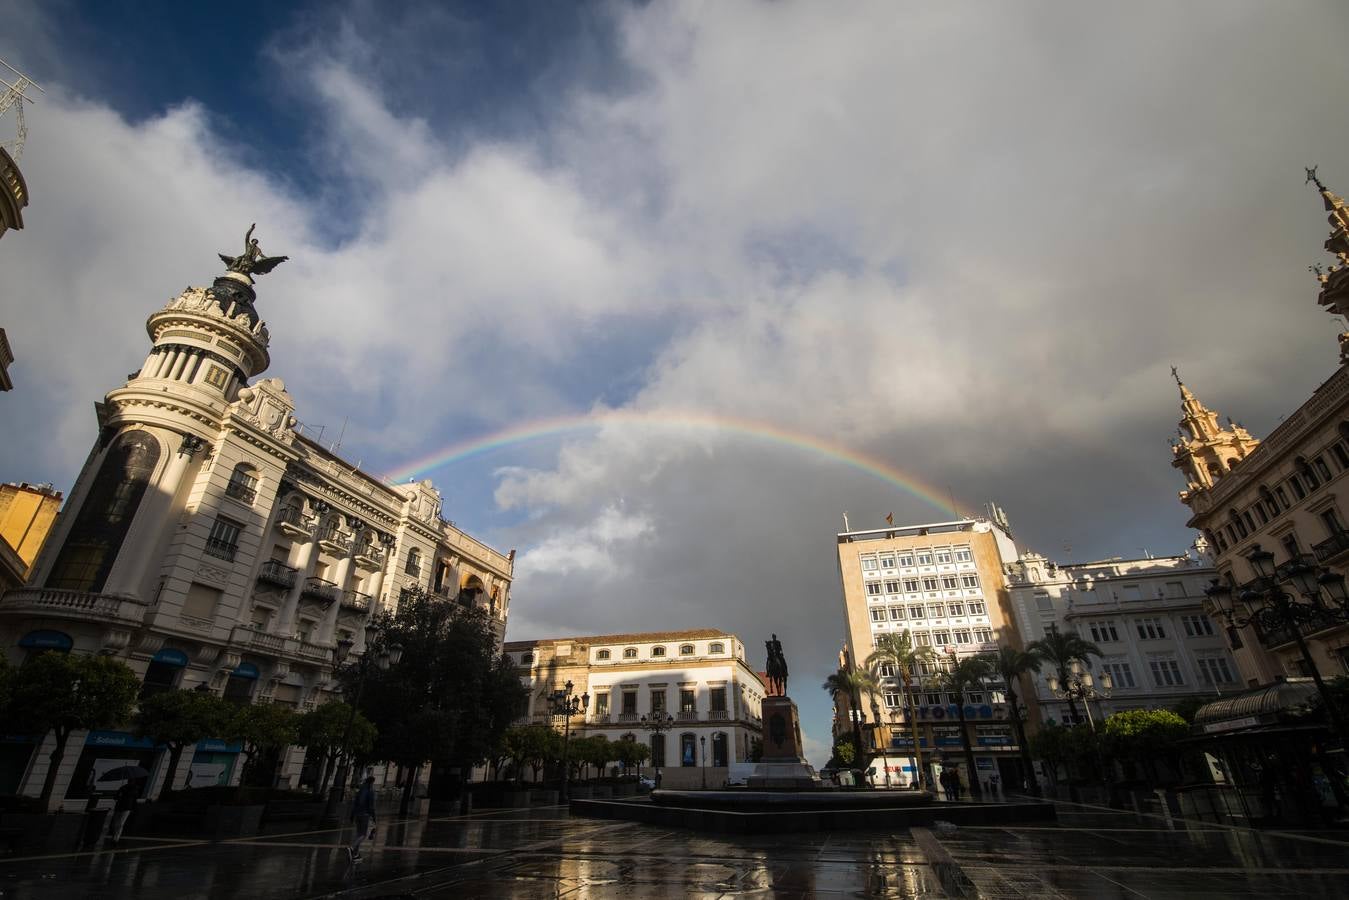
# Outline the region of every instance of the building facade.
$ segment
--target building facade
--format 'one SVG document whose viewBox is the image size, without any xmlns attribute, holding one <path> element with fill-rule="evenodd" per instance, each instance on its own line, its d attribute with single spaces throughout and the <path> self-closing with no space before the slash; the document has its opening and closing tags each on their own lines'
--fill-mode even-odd
<svg viewBox="0 0 1349 900">
<path fill-rule="evenodd" d="M 62 494 L 49 485 L 9 484 L 0 485 L 0 592 L 22 585 L 52 526 L 60 507 Z"/>
<path fill-rule="evenodd" d="M 846 656 L 860 667 L 874 651 L 877 636 L 908 630 L 917 646 L 931 648 L 941 667 L 949 661 L 995 651 L 1000 644 L 1020 646 L 1020 637 L 1010 609 L 1004 567 L 1016 559 L 1017 551 L 1004 516 L 994 520 L 981 518 L 838 533 L 837 548 L 844 611 Z M 903 786 L 914 780 L 913 738 L 899 678 L 889 673 L 882 678 L 880 697 L 862 697 L 863 710 L 853 710 L 849 697 L 836 698 L 835 735 L 852 732 L 852 717 L 866 720 L 875 782 Z M 996 774 L 1006 784 L 1020 784 L 1021 766 L 1002 690 L 992 683 L 986 692 L 967 695 L 964 710 L 981 782 Z M 936 669 L 924 666 L 915 675 L 914 700 L 921 752 L 934 784 L 938 767 L 959 767 L 967 784 L 955 698 L 940 690 Z"/>
<path fill-rule="evenodd" d="M 571 719 L 572 737 L 602 735 L 612 741 L 631 739 L 648 745 L 652 755 L 642 772 L 661 770 L 663 788 L 720 787 L 727 781 L 729 764 L 751 762 L 755 743 L 762 739 L 761 704 L 767 690 L 758 673 L 747 663 L 744 645 L 736 636 L 713 628 L 682 631 L 625 634 L 508 642 L 504 650 L 518 666 L 531 698 L 521 722 L 563 728 L 563 718 L 551 714 L 547 696 L 571 681 L 574 695 L 589 694 L 589 708 Z M 673 716 L 674 721 L 664 734 L 654 734 L 643 727 L 642 717 Z"/>
<path fill-rule="evenodd" d="M 348 638 L 359 654 L 372 613 L 396 607 L 401 590 L 414 586 L 490 612 L 499 638 L 504 635 L 514 557 L 488 547 L 442 518 L 441 496 L 429 482 L 389 485 L 296 432 L 293 399 L 278 378 L 258 378 L 269 367 L 269 331 L 257 313 L 251 276 L 231 270 L 208 288 L 190 287 L 147 319 L 151 348 L 139 370 L 96 405 L 98 436 L 25 586 L 0 596 L 0 648 L 14 665 L 39 652 L 100 653 L 121 658 L 145 679 L 146 691 L 182 688 L 208 689 L 238 703 L 272 701 L 304 711 L 332 697 L 334 648 Z M 164 783 L 163 754 L 126 730 L 73 734 L 52 802 L 77 802 L 87 793 L 86 776 L 112 759 L 127 759 L 154 771 L 151 792 Z M 38 793 L 46 772 L 47 753 L 26 742 L 0 744 L 0 792 Z M 236 746 L 210 739 L 184 755 L 174 783 L 180 787 L 189 768 L 226 784 L 237 780 Z M 280 781 L 295 786 L 302 778 L 303 753 L 293 747 L 280 762 Z"/>
<path fill-rule="evenodd" d="M 1349 480 L 1349 334 L 1340 335 L 1340 367 L 1262 441 L 1256 440 L 1238 425 L 1219 426 L 1217 412 L 1209 409 L 1177 378 L 1182 402 L 1181 439 L 1173 444 L 1173 463 L 1187 480 L 1179 499 L 1193 512 L 1188 524 L 1204 533 L 1219 576 L 1237 598 L 1245 588 L 1266 586 L 1248 560 L 1257 549 L 1274 554 L 1279 569 L 1275 580 L 1291 592 L 1285 578 L 1291 564 L 1305 561 L 1344 576 L 1349 567 L 1349 496 L 1341 497 Z M 1243 683 L 1252 688 L 1288 677 L 1312 674 L 1289 627 L 1267 627 L 1253 622 L 1229 628 L 1229 636 Z M 1315 179 L 1332 229 L 1324 246 L 1338 258 L 1327 271 L 1314 267 L 1320 287 L 1318 302 L 1335 316 L 1349 315 L 1349 206 L 1339 197 Z M 1349 627 L 1333 618 L 1311 616 L 1299 626 L 1314 667 L 1325 677 L 1349 672 Z"/>
<path fill-rule="evenodd" d="M 1205 590 L 1216 573 L 1207 563 L 1189 555 L 1136 559 L 1114 559 L 1058 566 L 1039 554 L 1025 553 L 1011 567 L 1008 592 L 1021 635 L 1031 642 L 1055 630 L 1075 633 L 1100 647 L 1103 656 L 1088 663 L 1098 692 L 1109 694 L 1088 703 L 1075 701 L 1077 720 L 1085 722 L 1089 715 L 1098 723 L 1110 714 L 1131 709 L 1170 709 L 1188 696 L 1211 696 L 1240 689 L 1241 683 L 1223 631 L 1204 611 Z M 1048 678 L 1053 674 L 1047 667 L 1033 678 L 1041 718 L 1067 724 L 1074 721 L 1067 700 L 1049 691 Z M 1101 683 L 1100 674 L 1107 671 L 1114 686 L 1106 692 Z"/>
</svg>

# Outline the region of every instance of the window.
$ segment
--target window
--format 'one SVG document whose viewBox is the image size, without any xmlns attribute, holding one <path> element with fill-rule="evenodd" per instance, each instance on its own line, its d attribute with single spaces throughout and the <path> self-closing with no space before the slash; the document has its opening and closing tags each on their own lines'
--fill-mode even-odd
<svg viewBox="0 0 1349 900">
<path fill-rule="evenodd" d="M 240 523 L 224 517 L 218 517 L 214 523 L 205 547 L 205 552 L 210 555 L 228 561 L 233 561 L 237 552 L 239 534 L 244 526 Z"/>
<path fill-rule="evenodd" d="M 603 661 L 611 659 L 611 654 L 610 650 L 606 649 L 602 649 L 597 652 L 597 659 Z"/>
<path fill-rule="evenodd" d="M 694 645 L 688 644 L 680 645 L 679 652 L 680 656 L 687 656 L 694 655 L 695 651 Z"/>
<path fill-rule="evenodd" d="M 899 708 L 902 704 L 902 699 L 900 693 L 886 692 L 884 695 L 884 701 L 887 708 L 892 709 Z"/>
<path fill-rule="evenodd" d="M 719 642 L 714 642 L 709 645 L 709 654 L 720 654 L 725 652 L 724 645 Z"/>
<path fill-rule="evenodd" d="M 922 579 L 923 589 L 927 591 L 936 591 L 939 587 L 939 582 L 937 578 L 933 577 L 926 577 Z"/>
<path fill-rule="evenodd" d="M 897 563 L 899 567 L 912 567 L 914 563 L 914 559 L 911 553 L 902 553 L 898 556 Z"/>
<path fill-rule="evenodd" d="M 629 647 L 624 649 L 623 654 L 623 659 L 636 659 L 638 655 L 638 652 L 636 648 Z"/>
<path fill-rule="evenodd" d="M 972 554 L 970 548 L 966 547 L 954 548 L 953 554 L 956 562 L 968 562 L 972 561 Z"/>
<path fill-rule="evenodd" d="M 872 622 L 881 622 L 886 620 L 886 612 L 884 608 L 878 608 L 870 609 L 870 614 Z"/>
<path fill-rule="evenodd" d="M 920 605 L 909 606 L 909 614 L 911 619 L 921 619 L 925 617 L 924 607 Z"/>
<path fill-rule="evenodd" d="M 526 652 L 521 654 L 520 663 L 527 666 L 532 664 L 534 656 L 532 652 Z"/>
<path fill-rule="evenodd" d="M 216 365 L 210 365 L 204 378 L 205 383 L 211 386 L 223 389 L 228 381 L 228 374 L 226 370 Z"/>
<path fill-rule="evenodd" d="M 1296 475 L 1289 477 L 1287 483 L 1297 500 L 1301 500 L 1305 498 L 1306 492 Z"/>
<path fill-rule="evenodd" d="M 1290 532 L 1281 539 L 1281 544 L 1290 559 L 1298 557 L 1301 553 L 1298 541 L 1295 533 Z"/>
<path fill-rule="evenodd" d="M 1152 672 L 1155 686 L 1174 686 L 1183 685 L 1183 681 L 1178 663 L 1175 659 L 1155 659 L 1150 661 L 1150 665 Z"/>
<path fill-rule="evenodd" d="M 895 568 L 895 557 L 892 555 L 882 555 L 879 560 L 880 568 L 885 569 L 891 569 Z"/>
<path fill-rule="evenodd" d="M 918 579 L 905 579 L 903 583 L 905 592 L 913 593 L 920 591 L 920 583 Z"/>
<path fill-rule="evenodd" d="M 660 715 L 666 713 L 666 693 L 663 687 L 659 689 L 652 689 L 650 697 L 650 710 L 653 715 Z"/>
<path fill-rule="evenodd" d="M 878 568 L 876 556 L 872 555 L 864 555 L 860 557 L 861 561 L 861 566 L 863 571 L 874 571 Z"/>
<path fill-rule="evenodd" d="M 1119 637 L 1114 622 L 1110 621 L 1088 622 L 1088 627 L 1092 642 L 1098 643 L 1119 641 Z"/>
<path fill-rule="evenodd" d="M 595 696 L 595 712 L 598 717 L 608 717 L 610 709 L 609 704 L 610 697 L 608 692 L 597 692 Z"/>
<path fill-rule="evenodd" d="M 650 741 L 652 765 L 656 767 L 662 767 L 666 765 L 665 753 L 666 743 L 664 734 L 652 734 Z"/>
<path fill-rule="evenodd" d="M 971 643 L 971 633 L 967 630 L 956 630 L 953 632 L 954 642 L 959 645 Z"/>
<path fill-rule="evenodd" d="M 1314 459 L 1312 464 L 1314 469 L 1324 481 L 1328 481 L 1333 477 L 1330 469 L 1323 457 L 1319 456 Z"/>
<path fill-rule="evenodd" d="M 1338 442 L 1332 446 L 1331 451 L 1337 463 L 1342 470 L 1349 469 L 1349 453 L 1347 453 L 1343 444 Z"/>
<path fill-rule="evenodd" d="M 933 640 L 934 644 L 943 646 L 951 644 L 950 632 L 944 631 L 935 631 L 933 634 Z"/>
<path fill-rule="evenodd" d="M 1270 521 L 1262 504 L 1257 503 L 1252 508 L 1260 522 L 1261 527 Z"/>
<path fill-rule="evenodd" d="M 1142 593 L 1140 585 L 1126 585 L 1123 587 L 1124 601 L 1138 601 L 1142 599 Z"/>
<path fill-rule="evenodd" d="M 961 616 L 965 615 L 965 608 L 963 603 L 954 602 L 947 604 L 948 615 L 953 616 Z"/>
<path fill-rule="evenodd" d="M 960 576 L 962 587 L 969 589 L 974 589 L 979 587 L 979 580 L 977 574 L 969 573 L 971 574 L 964 574 Z"/>
<path fill-rule="evenodd" d="M 184 670 L 182 665 L 153 659 L 148 665 L 140 692 L 139 698 L 143 700 L 156 694 L 172 690 L 175 688 L 179 674 Z"/>
<path fill-rule="evenodd" d="M 1320 517 L 1325 525 L 1328 535 L 1334 536 L 1345 530 L 1335 508 L 1330 507 L 1320 513 Z"/>
<path fill-rule="evenodd" d="M 913 634 L 914 640 L 916 645 L 926 647 L 931 645 L 931 638 L 928 632 L 916 632 Z"/>
<path fill-rule="evenodd" d="M 938 564 L 949 564 L 952 560 L 951 551 L 948 549 L 940 549 L 935 552 L 935 559 Z"/>
<path fill-rule="evenodd" d="M 920 551 L 916 553 L 917 565 L 924 566 L 931 565 L 934 560 L 930 551 Z"/>
<path fill-rule="evenodd" d="M 1115 688 L 1135 688 L 1136 684 L 1129 662 L 1109 662 L 1103 664 L 1103 668 L 1110 672 Z"/>
<path fill-rule="evenodd" d="M 993 638 L 991 629 L 987 628 L 975 628 L 973 632 L 975 640 L 982 643 L 988 643 L 992 642 Z"/>
<path fill-rule="evenodd" d="M 902 620 L 905 616 L 905 608 L 901 606 L 889 607 L 889 615 L 891 620 Z"/>
<path fill-rule="evenodd" d="M 1145 618 L 1136 620 L 1136 628 L 1140 639 L 1164 639 L 1166 635 L 1162 621 L 1157 618 Z"/>
<path fill-rule="evenodd" d="M 637 715 L 637 706 L 638 696 L 636 691 L 625 690 L 622 695 L 622 714 L 633 716 Z"/>
<path fill-rule="evenodd" d="M 416 576 L 420 576 L 421 562 L 421 554 L 419 548 L 410 548 L 405 567 L 405 574 Z"/>
<path fill-rule="evenodd" d="M 250 676 L 233 673 L 227 680 L 223 694 L 223 699 L 237 705 L 248 705 L 251 701 L 254 686 L 257 680 L 256 674 Z"/>
<path fill-rule="evenodd" d="M 1209 636 L 1214 634 L 1212 623 L 1205 615 L 1187 615 L 1182 617 L 1182 622 L 1186 635 L 1190 637 Z"/>
<path fill-rule="evenodd" d="M 680 736 L 680 765 L 683 767 L 695 767 L 697 764 L 697 748 L 696 735 L 689 733 L 685 733 Z"/>
<path fill-rule="evenodd" d="M 885 592 L 888 594 L 896 594 L 900 593 L 900 580 L 887 580 L 885 583 Z"/>
<path fill-rule="evenodd" d="M 1319 486 L 1319 479 L 1317 474 L 1305 461 L 1301 461 L 1301 479 L 1305 484 L 1309 491 L 1315 491 Z"/>
<path fill-rule="evenodd" d="M 980 691 L 972 691 L 965 694 L 965 702 L 971 704 L 984 704 L 984 693 Z"/>
<path fill-rule="evenodd" d="M 1249 510 L 1242 513 L 1242 518 L 1248 528 L 1251 532 L 1255 532 L 1257 528 Z"/>
<path fill-rule="evenodd" d="M 719 712 L 723 713 L 727 711 L 726 687 L 715 687 L 710 690 L 710 710 L 713 712 Z"/>
<path fill-rule="evenodd" d="M 247 464 L 241 463 L 235 467 L 225 488 L 226 495 L 252 506 L 256 498 L 256 488 L 258 480 L 254 469 Z"/>
<path fill-rule="evenodd" d="M 982 602 L 968 602 L 969 615 L 985 615 L 986 611 L 985 604 Z"/>
<path fill-rule="evenodd" d="M 1179 599 L 1184 598 L 1186 595 L 1184 584 L 1181 582 L 1167 582 L 1165 586 L 1166 595 L 1168 598 Z"/>
<path fill-rule="evenodd" d="M 958 578 L 952 575 L 945 575 L 940 577 L 943 589 L 950 590 L 956 589 L 960 586 Z"/>
<path fill-rule="evenodd" d="M 944 616 L 944 608 L 942 604 L 934 603 L 927 606 L 929 616 L 935 618 L 940 618 Z"/>
<path fill-rule="evenodd" d="M 1283 487 L 1280 486 L 1275 488 L 1274 493 L 1280 506 L 1285 510 L 1291 506 Z"/>
<path fill-rule="evenodd" d="M 684 714 L 696 713 L 696 692 L 694 689 L 682 688 L 680 691 L 680 712 Z"/>
<path fill-rule="evenodd" d="M 1201 676 L 1207 685 L 1229 684 L 1235 681 L 1225 658 L 1201 658 L 1197 660 Z"/>
<path fill-rule="evenodd" d="M 655 646 L 651 648 L 650 657 L 664 657 L 666 654 L 666 648 L 662 646 Z"/>
<path fill-rule="evenodd" d="M 882 583 L 877 581 L 865 582 L 865 587 L 867 596 L 880 596 L 882 593 Z"/>
<path fill-rule="evenodd" d="M 939 693 L 929 693 L 924 695 L 926 705 L 933 706 L 942 705 L 942 695 Z"/>
</svg>

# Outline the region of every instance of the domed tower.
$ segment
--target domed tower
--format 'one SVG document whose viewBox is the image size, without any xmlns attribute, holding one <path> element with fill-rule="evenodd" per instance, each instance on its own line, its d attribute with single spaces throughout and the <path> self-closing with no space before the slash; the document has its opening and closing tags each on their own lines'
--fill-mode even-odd
<svg viewBox="0 0 1349 900">
<path fill-rule="evenodd" d="M 1188 505 L 1195 492 L 1206 490 L 1227 474 L 1231 467 L 1248 455 L 1259 443 L 1245 428 L 1230 421 L 1226 429 L 1218 424 L 1218 413 L 1205 407 L 1181 380 L 1173 367 L 1172 372 L 1181 394 L 1183 416 L 1179 424 L 1179 441 L 1172 444 L 1173 466 L 1181 470 L 1187 480 L 1187 488 L 1180 492 L 1180 499 Z"/>
</svg>

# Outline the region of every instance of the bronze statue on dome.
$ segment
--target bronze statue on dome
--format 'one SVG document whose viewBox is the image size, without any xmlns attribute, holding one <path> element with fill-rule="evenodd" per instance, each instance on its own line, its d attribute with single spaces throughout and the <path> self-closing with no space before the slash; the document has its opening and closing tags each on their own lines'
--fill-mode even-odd
<svg viewBox="0 0 1349 900">
<path fill-rule="evenodd" d="M 257 239 L 251 237 L 257 224 L 253 223 L 246 233 L 244 251 L 242 255 L 232 257 L 220 252 L 218 256 L 227 266 L 227 271 L 249 276 L 267 274 L 281 263 L 288 260 L 289 256 L 278 256 L 270 257 L 264 256 Z"/>
</svg>

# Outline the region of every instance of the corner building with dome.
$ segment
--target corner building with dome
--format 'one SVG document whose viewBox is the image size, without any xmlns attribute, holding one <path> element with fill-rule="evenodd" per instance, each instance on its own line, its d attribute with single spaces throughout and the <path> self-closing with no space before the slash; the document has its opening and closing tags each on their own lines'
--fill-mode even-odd
<svg viewBox="0 0 1349 900">
<path fill-rule="evenodd" d="M 292 398 L 279 378 L 258 378 L 269 367 L 268 330 L 255 309 L 256 295 L 246 253 L 208 288 L 189 287 L 147 319 L 152 346 L 141 368 L 96 404 L 98 436 L 26 585 L 0 596 L 0 648 L 14 667 L 38 653 L 105 654 L 124 660 L 144 681 L 142 696 L 169 689 L 209 690 L 237 703 L 277 702 L 302 712 L 335 698 L 334 660 L 339 641 L 350 641 L 353 656 L 362 653 L 366 626 L 375 611 L 396 608 L 402 590 L 413 587 L 489 612 L 500 644 L 508 612 L 514 555 L 496 551 L 442 518 L 442 498 L 429 481 L 390 486 L 297 432 Z M 124 728 L 71 734 L 50 808 L 82 809 L 91 775 L 120 764 L 140 764 L 152 773 L 148 796 L 156 796 L 166 782 L 168 754 Z M 40 794 L 53 741 L 6 735 L 0 743 L 0 794 Z M 237 745 L 209 738 L 183 753 L 174 782 L 237 784 L 242 766 Z M 300 788 L 312 775 L 301 748 L 291 747 L 276 762 L 279 785 Z"/>
</svg>

